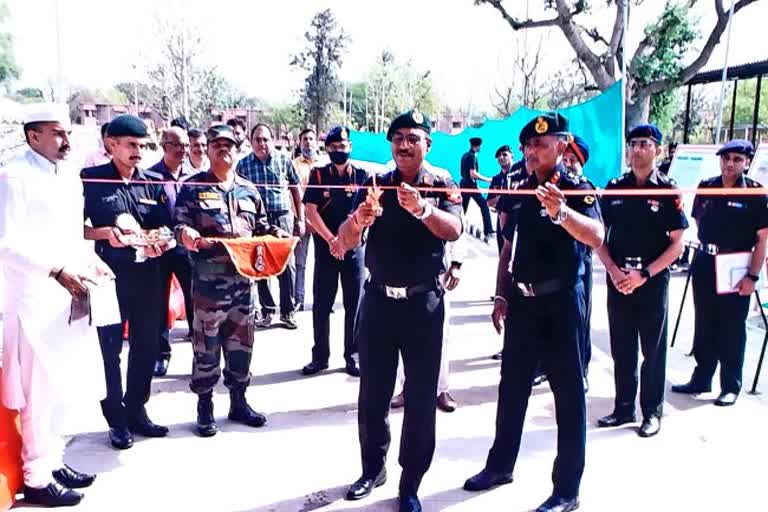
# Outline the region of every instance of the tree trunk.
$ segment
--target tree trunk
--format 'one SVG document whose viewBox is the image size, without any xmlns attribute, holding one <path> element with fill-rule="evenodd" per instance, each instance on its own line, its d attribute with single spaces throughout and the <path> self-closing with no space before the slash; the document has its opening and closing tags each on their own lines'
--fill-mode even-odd
<svg viewBox="0 0 768 512">
<path fill-rule="evenodd" d="M 627 101 L 626 106 L 626 129 L 648 122 L 650 110 L 650 95 L 644 95 L 636 94 L 634 102 Z"/>
</svg>

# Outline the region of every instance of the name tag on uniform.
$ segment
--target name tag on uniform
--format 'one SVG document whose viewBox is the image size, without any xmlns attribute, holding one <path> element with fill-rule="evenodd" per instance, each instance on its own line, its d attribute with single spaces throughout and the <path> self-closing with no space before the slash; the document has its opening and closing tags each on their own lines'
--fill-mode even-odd
<svg viewBox="0 0 768 512">
<path fill-rule="evenodd" d="M 139 201 L 140 204 L 150 205 L 154 205 L 153 206 L 158 204 L 156 200 L 149 199 L 145 198 L 140 198 Z"/>
<path fill-rule="evenodd" d="M 199 192 L 198 195 L 198 200 L 204 201 L 207 200 L 216 200 L 220 199 L 220 195 L 218 193 L 208 191 L 210 192 Z"/>
<path fill-rule="evenodd" d="M 746 208 L 746 206 L 744 203 L 740 202 L 733 201 L 729 201 L 727 204 L 727 206 L 737 208 Z"/>
<path fill-rule="evenodd" d="M 255 203 L 251 200 L 244 199 L 240 199 L 238 202 L 238 206 L 240 210 L 245 212 L 252 213 L 256 214 L 256 207 Z"/>
<path fill-rule="evenodd" d="M 611 206 L 618 206 L 623 204 L 623 200 L 621 199 L 614 199 L 616 200 L 612 200 L 610 203 Z"/>
</svg>

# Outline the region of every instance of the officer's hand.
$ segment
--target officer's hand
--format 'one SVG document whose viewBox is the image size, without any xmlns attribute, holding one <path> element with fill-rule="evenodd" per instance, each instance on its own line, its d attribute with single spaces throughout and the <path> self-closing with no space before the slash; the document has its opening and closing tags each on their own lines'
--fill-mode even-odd
<svg viewBox="0 0 768 512">
<path fill-rule="evenodd" d="M 470 169 L 470 177 L 475 180 L 479 179 L 478 178 L 478 174 L 476 170 L 474 169 Z"/>
<path fill-rule="evenodd" d="M 452 264 L 444 275 L 443 279 L 445 288 L 449 291 L 455 289 L 458 285 L 460 281 L 460 277 L 461 271 L 459 267 L 454 264 Z"/>
<path fill-rule="evenodd" d="M 344 259 L 346 251 L 338 237 L 333 237 L 328 243 L 329 247 L 329 251 L 332 256 L 340 260 Z"/>
<path fill-rule="evenodd" d="M 304 219 L 297 219 L 294 226 L 294 235 L 302 238 L 307 231 L 307 227 L 306 222 Z"/>
<path fill-rule="evenodd" d="M 363 228 L 372 226 L 378 216 L 378 207 L 367 201 L 360 204 L 353 214 L 354 220 Z"/>
<path fill-rule="evenodd" d="M 627 273 L 623 270 L 617 267 L 613 268 L 615 269 L 609 271 L 609 276 L 614 286 L 619 292 L 624 293 L 624 289 L 629 277 Z"/>
<path fill-rule="evenodd" d="M 87 288 L 86 283 L 89 282 L 95 284 L 93 280 L 86 276 L 64 268 L 57 275 L 56 281 L 69 292 L 72 297 L 79 298 L 84 297 L 87 292 Z"/>
<path fill-rule="evenodd" d="M 104 277 L 111 279 L 115 279 L 115 275 L 109 266 L 105 263 L 99 259 L 99 260 L 93 263 L 89 268 L 90 272 L 97 278 Z"/>
<path fill-rule="evenodd" d="M 626 290 L 624 293 L 630 294 L 637 288 L 641 286 L 647 282 L 647 278 L 643 277 L 638 270 L 629 270 L 626 280 L 622 284 Z"/>
<path fill-rule="evenodd" d="M 398 201 L 401 207 L 413 215 L 420 215 L 423 213 L 425 205 L 418 190 L 406 183 L 401 183 L 400 187 L 397 190 L 397 195 Z"/>
<path fill-rule="evenodd" d="M 122 231 L 116 227 L 112 227 L 109 233 L 108 240 L 111 247 L 117 248 L 121 248 L 129 246 L 127 237 L 123 235 Z"/>
<path fill-rule="evenodd" d="M 149 244 L 144 249 L 144 254 L 149 258 L 155 258 L 161 256 L 164 252 L 162 248 L 159 244 Z"/>
<path fill-rule="evenodd" d="M 506 301 L 500 298 L 496 298 L 494 302 L 494 306 L 492 314 L 492 319 L 495 329 L 498 334 L 502 334 L 504 328 L 504 324 L 507 314 L 508 305 Z"/>
<path fill-rule="evenodd" d="M 292 238 L 291 234 L 281 229 L 278 229 L 275 234 L 276 237 L 281 239 Z"/>
<path fill-rule="evenodd" d="M 181 240 L 182 244 L 187 250 L 197 252 L 201 248 L 206 248 L 200 246 L 201 236 L 199 232 L 194 229 L 187 226 L 182 228 L 181 233 Z"/>
<path fill-rule="evenodd" d="M 536 196 L 545 208 L 549 216 L 553 218 L 557 216 L 561 209 L 565 204 L 565 196 L 556 185 L 548 182 L 541 186 L 536 189 Z"/>
<path fill-rule="evenodd" d="M 737 283 L 736 288 L 740 296 L 750 296 L 755 290 L 756 282 L 752 280 L 745 276 Z"/>
</svg>

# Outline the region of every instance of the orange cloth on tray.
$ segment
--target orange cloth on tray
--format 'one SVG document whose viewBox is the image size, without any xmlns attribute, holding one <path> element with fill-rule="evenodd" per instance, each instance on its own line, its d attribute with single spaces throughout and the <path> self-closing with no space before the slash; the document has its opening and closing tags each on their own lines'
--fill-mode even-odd
<svg viewBox="0 0 768 512">
<path fill-rule="evenodd" d="M 299 239 L 295 237 L 287 238 L 279 238 L 269 235 L 268 236 L 228 239 L 213 238 L 209 240 L 222 243 L 226 249 L 237 271 L 244 277 L 255 279 L 264 279 L 281 274 L 287 266 L 292 253 Z"/>
<path fill-rule="evenodd" d="M 19 414 L 0 405 L 0 511 L 7 511 L 13 504 L 16 493 L 22 488 L 23 480 L 21 453 L 21 439 Z"/>
</svg>

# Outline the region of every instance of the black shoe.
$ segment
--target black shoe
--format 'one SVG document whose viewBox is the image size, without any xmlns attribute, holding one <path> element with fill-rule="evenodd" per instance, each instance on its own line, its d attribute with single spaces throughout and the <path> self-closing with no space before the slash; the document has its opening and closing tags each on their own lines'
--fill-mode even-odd
<svg viewBox="0 0 768 512">
<path fill-rule="evenodd" d="M 644 419 L 638 431 L 638 435 L 645 438 L 655 436 L 660 430 L 660 418 L 656 416 L 651 416 Z"/>
<path fill-rule="evenodd" d="M 117 449 L 123 450 L 131 448 L 135 442 L 130 431 L 125 427 L 109 428 L 109 439 L 112 446 Z"/>
<path fill-rule="evenodd" d="M 169 433 L 169 429 L 167 427 L 155 424 L 149 419 L 144 408 L 142 408 L 134 419 L 128 419 L 128 429 L 134 434 L 138 434 L 146 437 L 155 438 L 164 437 Z"/>
<path fill-rule="evenodd" d="M 154 368 L 153 376 L 158 377 L 164 377 L 167 373 L 169 364 L 169 360 L 164 358 L 156 360 Z"/>
<path fill-rule="evenodd" d="M 678 385 L 674 385 L 671 387 L 671 391 L 676 393 L 687 394 L 693 394 L 706 393 L 711 391 L 711 387 L 707 386 L 703 386 L 697 385 L 691 381 L 687 383 Z"/>
<path fill-rule="evenodd" d="M 234 391 L 230 392 L 230 398 L 231 402 L 228 417 L 229 420 L 252 427 L 263 427 L 267 422 L 266 416 L 253 410 L 246 401 L 245 396 L 245 390 L 240 391 Z"/>
<path fill-rule="evenodd" d="M 217 434 L 218 428 L 214 418 L 213 409 L 212 394 L 210 393 L 204 395 L 200 395 L 198 399 L 197 410 L 197 418 L 196 429 L 199 436 L 204 437 L 211 437 Z"/>
<path fill-rule="evenodd" d="M 414 493 L 410 495 L 403 495 L 399 496 L 399 512 L 421 512 L 422 510 L 421 504 L 418 498 Z"/>
<path fill-rule="evenodd" d="M 497 473 L 484 468 L 482 471 L 466 480 L 463 486 L 464 489 L 470 491 L 480 491 L 489 489 L 496 486 L 507 484 L 512 482 L 513 478 L 512 474 L 501 473 Z"/>
<path fill-rule="evenodd" d="M 264 313 L 256 322 L 256 326 L 260 328 L 265 328 L 270 326 L 272 322 L 273 318 L 273 314 L 271 313 Z"/>
<path fill-rule="evenodd" d="M 302 368 L 302 374 L 306 376 L 314 375 L 324 370 L 328 369 L 329 366 L 327 362 L 313 361 L 308 364 Z"/>
<path fill-rule="evenodd" d="M 532 383 L 532 387 L 535 387 L 540 385 L 548 380 L 547 376 L 545 374 L 541 374 L 534 377 L 533 376 Z"/>
<path fill-rule="evenodd" d="M 731 406 L 735 404 L 738 396 L 736 393 L 722 392 L 714 402 L 715 406 Z"/>
<path fill-rule="evenodd" d="M 52 472 L 54 479 L 63 486 L 70 489 L 85 488 L 90 486 L 96 480 L 96 475 L 94 475 L 78 472 L 65 464 L 63 467 Z"/>
<path fill-rule="evenodd" d="M 499 352 L 495 354 L 491 357 L 494 360 L 501 360 L 502 358 L 502 351 Z"/>
<path fill-rule="evenodd" d="M 289 312 L 289 313 L 281 315 L 280 319 L 286 329 L 293 330 L 298 329 L 298 324 L 296 323 L 293 311 Z"/>
<path fill-rule="evenodd" d="M 374 488 L 380 487 L 385 484 L 387 479 L 386 470 L 382 469 L 378 476 L 374 478 L 370 478 L 366 476 L 363 476 L 353 483 L 349 488 L 346 494 L 345 498 L 350 501 L 359 500 L 370 495 Z"/>
<path fill-rule="evenodd" d="M 40 505 L 48 507 L 73 506 L 79 504 L 83 497 L 82 494 L 65 487 L 58 483 L 50 483 L 46 487 L 38 488 L 33 488 L 25 485 L 23 490 L 25 503 Z"/>
<path fill-rule="evenodd" d="M 578 497 L 576 497 L 569 499 L 552 495 L 545 502 L 536 509 L 536 512 L 569 512 L 578 509 L 580 505 Z"/>
<path fill-rule="evenodd" d="M 617 427 L 625 424 L 630 423 L 636 422 L 636 416 L 633 414 L 618 414 L 615 412 L 601 418 L 597 422 L 597 426 L 601 428 L 613 427 Z"/>
<path fill-rule="evenodd" d="M 346 362 L 345 368 L 345 372 L 349 375 L 354 377 L 358 377 L 360 376 L 360 372 L 359 368 L 357 364 L 354 360 L 351 360 Z"/>
</svg>

